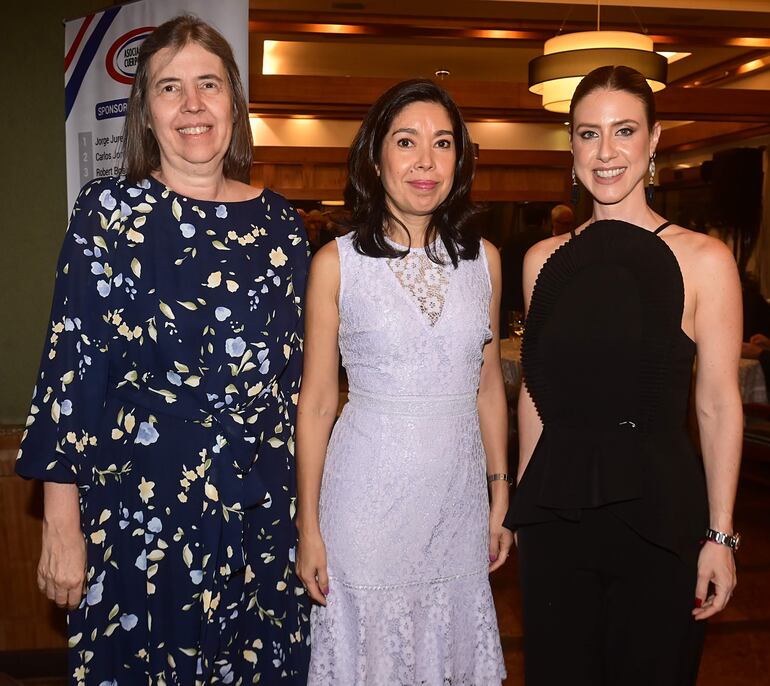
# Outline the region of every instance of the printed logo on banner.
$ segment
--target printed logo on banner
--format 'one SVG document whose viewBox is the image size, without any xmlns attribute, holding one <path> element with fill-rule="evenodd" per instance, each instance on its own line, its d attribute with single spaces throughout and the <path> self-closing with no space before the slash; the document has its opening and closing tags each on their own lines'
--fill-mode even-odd
<svg viewBox="0 0 770 686">
<path fill-rule="evenodd" d="M 120 83 L 128 85 L 132 84 L 135 76 L 139 50 L 143 41 L 156 27 L 152 26 L 136 28 L 120 36 L 112 45 L 107 52 L 105 60 L 106 69 L 111 78 Z"/>
</svg>

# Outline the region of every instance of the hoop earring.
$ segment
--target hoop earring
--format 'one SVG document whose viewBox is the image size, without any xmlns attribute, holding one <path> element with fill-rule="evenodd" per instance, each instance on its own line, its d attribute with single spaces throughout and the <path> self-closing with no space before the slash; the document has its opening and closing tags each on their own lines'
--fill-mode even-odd
<svg viewBox="0 0 770 686">
<path fill-rule="evenodd" d="M 571 191 L 571 200 L 573 207 L 577 205 L 579 200 L 580 190 L 577 179 L 574 167 L 573 166 L 571 173 L 572 182 Z"/>
<path fill-rule="evenodd" d="M 646 194 L 647 202 L 651 203 L 654 197 L 655 190 L 654 181 L 656 167 L 655 162 L 655 152 L 650 159 L 648 171 L 649 171 L 649 182 L 646 189 Z"/>
</svg>

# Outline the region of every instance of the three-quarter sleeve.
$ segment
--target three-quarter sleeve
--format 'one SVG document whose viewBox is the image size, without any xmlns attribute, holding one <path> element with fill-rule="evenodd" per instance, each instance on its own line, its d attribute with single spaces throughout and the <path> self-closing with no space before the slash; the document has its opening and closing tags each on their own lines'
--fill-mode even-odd
<svg viewBox="0 0 770 686">
<path fill-rule="evenodd" d="M 83 188 L 74 206 L 58 262 L 51 313 L 39 372 L 25 429 L 16 463 L 16 472 L 23 477 L 63 483 L 84 483 L 80 475 L 90 455 L 99 448 L 98 432 L 105 399 L 108 374 L 109 298 L 113 285 L 111 259 L 114 245 L 109 236 L 120 212 L 115 182 L 90 182 Z"/>
<path fill-rule="evenodd" d="M 310 257 L 309 244 L 305 230 L 295 209 L 290 207 L 293 218 L 293 225 L 290 234 L 291 245 L 290 258 L 292 266 L 292 281 L 294 305 L 297 310 L 298 319 L 293 336 L 292 352 L 285 372 L 282 378 L 284 388 L 293 398 L 290 410 L 292 425 L 296 420 L 296 400 L 302 375 L 305 309 L 305 295 Z"/>
</svg>

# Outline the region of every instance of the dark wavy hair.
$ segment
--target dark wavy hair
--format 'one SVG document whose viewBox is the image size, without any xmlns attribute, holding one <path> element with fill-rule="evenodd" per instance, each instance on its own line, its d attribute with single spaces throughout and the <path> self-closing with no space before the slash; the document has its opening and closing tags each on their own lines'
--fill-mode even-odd
<svg viewBox="0 0 770 686">
<path fill-rule="evenodd" d="M 432 245 L 439 236 L 452 263 L 456 267 L 461 259 L 475 259 L 479 253 L 479 237 L 470 220 L 480 210 L 469 200 L 475 165 L 472 142 L 458 107 L 444 89 L 428 79 L 414 79 L 398 83 L 380 96 L 368 112 L 351 145 L 348 157 L 348 179 L 344 193 L 345 203 L 351 213 L 345 225 L 354 232 L 353 244 L 359 253 L 372 257 L 403 257 L 409 250 L 399 250 L 385 239 L 385 229 L 390 222 L 400 222 L 387 207 L 385 191 L 377 171 L 380 161 L 383 140 L 396 116 L 407 106 L 416 102 L 429 102 L 441 105 L 449 116 L 452 126 L 456 156 L 453 184 L 447 197 L 432 213 L 426 236 L 426 254 L 434 263 L 443 263 Z"/>
<path fill-rule="evenodd" d="M 580 81 L 571 99 L 569 114 L 569 130 L 571 136 L 573 128 L 575 108 L 580 101 L 589 94 L 598 89 L 604 89 L 612 91 L 624 91 L 638 98 L 643 104 L 647 118 L 648 128 L 651 132 L 656 121 L 656 110 L 653 92 L 643 75 L 635 69 L 621 65 L 617 66 L 609 65 L 594 69 Z"/>
<path fill-rule="evenodd" d="M 252 160 L 252 137 L 248 119 L 248 109 L 238 69 L 229 43 L 216 29 L 193 15 L 182 14 L 158 26 L 143 42 L 139 52 L 135 78 L 129 97 L 123 135 L 123 172 L 129 181 L 134 183 L 146 178 L 160 167 L 160 152 L 157 140 L 149 126 L 150 121 L 148 100 L 149 62 L 157 52 L 167 47 L 177 52 L 190 43 L 195 43 L 222 60 L 226 74 L 233 108 L 233 128 L 230 143 L 223 160 L 223 173 L 225 177 L 248 182 Z"/>
</svg>

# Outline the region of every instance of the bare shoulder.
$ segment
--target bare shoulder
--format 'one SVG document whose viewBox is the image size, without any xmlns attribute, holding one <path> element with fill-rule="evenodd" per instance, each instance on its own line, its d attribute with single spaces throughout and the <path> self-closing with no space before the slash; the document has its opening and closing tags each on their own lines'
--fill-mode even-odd
<svg viewBox="0 0 770 686">
<path fill-rule="evenodd" d="M 488 240 L 483 238 L 481 240 L 481 244 L 485 252 L 488 263 L 491 265 L 500 263 L 500 253 L 498 248 L 492 243 Z"/>
<path fill-rule="evenodd" d="M 666 232 L 664 238 L 674 252 L 679 262 L 694 272 L 708 278 L 710 272 L 714 270 L 735 270 L 735 261 L 731 251 L 726 244 L 717 238 L 689 230 L 677 225 L 672 225 Z"/>
<path fill-rule="evenodd" d="M 311 307 L 315 307 L 317 303 L 334 301 L 336 303 L 339 293 L 341 278 L 339 255 L 336 241 L 332 240 L 322 246 L 312 258 L 309 271 L 308 282 L 308 301 Z"/>
<path fill-rule="evenodd" d="M 334 273 L 339 274 L 339 252 L 336 240 L 331 240 L 322 246 L 313 257 L 311 264 L 311 270 Z"/>
<path fill-rule="evenodd" d="M 497 247 L 489 241 L 481 238 L 481 248 L 485 253 L 489 276 L 493 291 L 498 293 L 501 286 L 502 276 L 501 256 Z"/>
<path fill-rule="evenodd" d="M 534 269 L 539 270 L 550 256 L 560 247 L 571 239 L 570 233 L 562 235 L 549 237 L 538 242 L 531 247 L 527 252 L 524 259 L 525 270 L 530 270 Z"/>
</svg>

